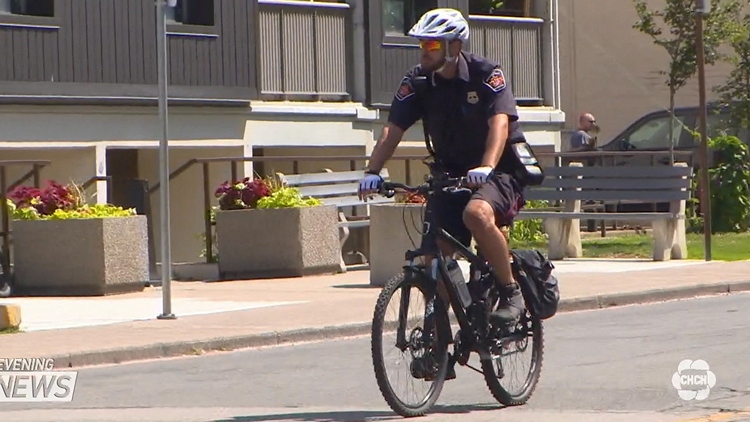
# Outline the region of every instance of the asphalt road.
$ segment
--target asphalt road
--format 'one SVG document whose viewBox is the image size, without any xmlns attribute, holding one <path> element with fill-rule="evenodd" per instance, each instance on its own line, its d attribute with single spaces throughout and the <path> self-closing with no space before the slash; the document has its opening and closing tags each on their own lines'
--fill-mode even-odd
<svg viewBox="0 0 750 422">
<path fill-rule="evenodd" d="M 709 420 L 731 421 L 750 420 L 750 353 L 750 294 L 736 295 L 563 314 L 546 321 L 544 365 L 540 385 L 526 406 L 504 409 L 493 401 L 480 375 L 459 366 L 457 379 L 447 382 L 434 413 L 418 420 L 507 421 L 676 421 L 723 412 Z M 255 421 L 338 421 L 397 420 L 380 395 L 373 376 L 368 337 L 334 341 L 81 369 L 73 402 L 65 405 L 1 404 L 2 421 Z M 670 380 L 682 359 L 704 359 L 717 377 L 708 399 L 690 402 L 680 399 Z"/>
</svg>

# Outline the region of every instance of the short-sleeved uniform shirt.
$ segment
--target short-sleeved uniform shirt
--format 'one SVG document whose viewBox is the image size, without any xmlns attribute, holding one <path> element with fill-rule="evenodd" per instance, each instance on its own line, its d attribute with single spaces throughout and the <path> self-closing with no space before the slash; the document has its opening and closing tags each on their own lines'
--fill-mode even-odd
<svg viewBox="0 0 750 422">
<path fill-rule="evenodd" d="M 426 126 L 435 154 L 449 172 L 464 175 L 469 170 L 482 164 L 489 127 L 488 120 L 493 115 L 503 113 L 509 116 L 509 131 L 505 150 L 495 170 L 509 173 L 509 157 L 512 153 L 508 148 L 511 143 L 525 140 L 520 126 L 514 97 L 504 74 L 498 65 L 478 55 L 462 52 L 459 56 L 457 76 L 451 79 L 446 79 L 436 73 L 426 74 L 418 64 L 405 75 L 392 101 L 389 117 L 389 121 L 405 131 L 421 118 Z M 427 77 L 423 84 L 427 87 L 416 96 L 414 78 L 420 74 Z"/>
</svg>

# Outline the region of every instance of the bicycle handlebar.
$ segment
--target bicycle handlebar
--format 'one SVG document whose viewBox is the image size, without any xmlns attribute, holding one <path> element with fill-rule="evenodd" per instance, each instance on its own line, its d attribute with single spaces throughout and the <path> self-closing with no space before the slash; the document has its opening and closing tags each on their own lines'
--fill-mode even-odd
<svg viewBox="0 0 750 422">
<path fill-rule="evenodd" d="M 424 195 L 429 194 L 438 189 L 445 191 L 456 192 L 473 192 L 472 188 L 468 188 L 468 181 L 466 177 L 461 177 L 457 178 L 432 179 L 422 184 L 415 186 L 410 186 L 402 183 L 392 182 L 383 182 L 378 193 L 389 198 L 393 197 L 397 191 L 402 191 Z"/>
</svg>

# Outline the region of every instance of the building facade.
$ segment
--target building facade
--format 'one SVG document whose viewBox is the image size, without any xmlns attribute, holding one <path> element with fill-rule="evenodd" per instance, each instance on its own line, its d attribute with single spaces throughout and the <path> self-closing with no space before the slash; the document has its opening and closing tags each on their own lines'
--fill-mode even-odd
<svg viewBox="0 0 750 422">
<path fill-rule="evenodd" d="M 386 120 L 391 99 L 405 71 L 418 62 L 418 45 L 404 34 L 423 10 L 440 6 L 456 7 L 468 15 L 468 0 L 353 0 L 337 2 L 264 0 L 178 0 L 178 8 L 170 9 L 168 27 L 170 169 L 175 170 L 193 158 L 256 156 L 366 155 Z M 42 171 L 41 178 L 88 183 L 87 193 L 100 202 L 122 202 L 127 179 L 146 179 L 152 187 L 158 180 L 158 147 L 161 131 L 157 104 L 158 92 L 156 10 L 154 0 L 0 0 L 0 129 L 0 153 L 5 160 L 26 159 L 52 160 Z M 560 110 L 556 26 L 556 0 L 524 1 L 515 16 L 469 15 L 472 32 L 471 49 L 503 64 L 519 103 L 522 123 L 532 145 L 545 152 L 558 149 L 564 116 Z M 203 224 L 203 171 L 198 164 L 175 176 L 170 185 L 173 257 L 175 262 L 199 262 Z M 238 176 L 246 174 L 349 168 L 350 162 L 323 162 L 241 164 Z M 398 153 L 424 153 L 421 126 L 410 130 Z M 232 176 L 230 163 L 210 164 L 210 191 Z M 159 245 L 159 190 L 151 191 L 155 244 Z M 403 177 L 405 165 L 395 162 L 388 167 L 394 178 Z M 10 183 L 23 175 L 29 168 L 9 168 Z M 93 177 L 111 176 L 111 183 Z"/>
<path fill-rule="evenodd" d="M 630 0 L 620 0 L 608 1 L 605 8 L 599 0 L 559 0 L 561 88 L 562 108 L 566 117 L 565 132 L 575 129 L 579 113 L 592 112 L 601 128 L 598 138 L 599 145 L 606 143 L 640 117 L 650 112 L 669 109 L 669 87 L 665 84 L 667 76 L 659 73 L 669 69 L 669 58 L 665 49 L 654 44 L 651 37 L 633 28 L 638 19 L 634 2 Z M 731 65 L 722 62 L 706 67 L 707 98 L 710 102 L 718 97 L 712 91 L 712 87 L 723 84 L 731 71 Z M 699 102 L 697 75 L 676 93 L 676 106 L 698 106 Z M 659 0 L 649 0 L 648 5 L 653 11 L 664 7 L 664 2 Z M 567 142 L 568 138 L 564 136 L 562 141 Z"/>
</svg>

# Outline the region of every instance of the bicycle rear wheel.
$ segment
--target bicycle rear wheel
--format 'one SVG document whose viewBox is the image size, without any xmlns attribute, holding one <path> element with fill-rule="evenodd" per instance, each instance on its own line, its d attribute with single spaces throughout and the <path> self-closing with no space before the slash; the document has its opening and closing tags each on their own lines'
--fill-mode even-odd
<svg viewBox="0 0 750 422">
<path fill-rule="evenodd" d="M 380 391 L 390 408 L 399 415 L 405 417 L 421 416 L 427 413 L 437 400 L 442 390 L 447 371 L 448 357 L 448 339 L 440 338 L 437 327 L 444 323 L 442 316 L 434 308 L 435 290 L 428 278 L 416 273 L 401 273 L 387 282 L 380 294 L 374 312 L 371 339 L 371 350 L 375 375 Z M 402 366 L 406 373 L 398 378 L 407 380 L 407 384 L 414 385 L 416 380 L 428 384 L 425 394 L 415 395 L 415 402 L 407 402 L 406 398 L 400 397 L 388 377 L 384 348 L 394 343 L 403 358 L 413 358 L 412 362 Z M 425 302 L 421 307 L 425 313 L 424 317 L 415 318 L 409 316 L 410 301 L 415 293 L 420 293 Z M 395 321 L 386 321 L 388 306 L 394 295 L 401 297 L 396 303 Z M 389 341 L 384 339 L 386 332 L 395 332 L 394 340 Z M 415 327 L 407 328 L 411 322 Z"/>
</svg>

